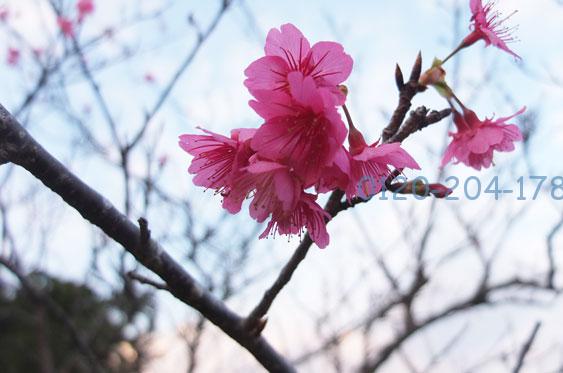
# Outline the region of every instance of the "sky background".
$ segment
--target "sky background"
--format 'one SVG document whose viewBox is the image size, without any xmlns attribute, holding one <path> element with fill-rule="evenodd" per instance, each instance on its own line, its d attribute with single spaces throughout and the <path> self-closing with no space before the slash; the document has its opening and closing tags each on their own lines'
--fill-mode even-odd
<svg viewBox="0 0 563 373">
<path fill-rule="evenodd" d="M 347 102 L 355 122 L 369 140 L 376 141 L 398 99 L 392 72 L 398 62 L 406 75 L 419 49 L 427 68 L 434 57 L 445 57 L 468 31 L 469 10 L 466 1 L 408 0 L 276 2 L 247 0 L 235 2 L 173 91 L 173 95 L 151 125 L 151 133 L 162 133 L 158 151 L 170 161 L 164 176 L 170 192 L 191 195 L 202 220 L 213 221 L 220 213 L 220 198 L 191 186 L 191 177 L 185 173 L 190 159 L 177 145 L 177 135 L 197 132 L 197 125 L 223 134 L 236 127 L 257 127 L 262 122 L 247 104 L 250 96 L 243 85 L 245 67 L 263 54 L 263 45 L 268 29 L 290 22 L 299 27 L 311 43 L 323 40 L 339 41 L 354 60 L 354 69 L 346 84 L 350 91 Z M 554 0 L 503 0 L 497 5 L 506 16 L 517 9 L 508 22 L 519 27 L 515 32 L 519 41 L 509 46 L 523 58 L 521 62 L 481 42 L 463 52 L 445 65 L 449 79 L 455 79 L 456 94 L 481 117 L 508 116 L 523 106 L 538 114 L 538 129 L 531 141 L 530 163 L 514 160 L 522 155 L 522 145 L 514 153 L 495 156 L 498 167 L 480 173 L 460 165 L 446 167 L 446 175 L 457 175 L 462 182 L 472 175 L 479 176 L 484 186 L 496 175 L 503 186 L 517 190 L 517 177 L 531 175 L 562 176 L 563 112 L 563 48 L 563 7 Z M 400 223 L 407 216 L 417 216 L 422 222 L 432 201 L 373 201 L 345 213 L 328 226 L 332 242 L 325 251 L 314 248 L 283 296 L 276 300 L 265 335 L 283 351 L 294 357 L 317 341 L 310 319 L 340 302 L 329 290 L 377 286 L 377 275 L 369 276 L 370 284 L 357 284 L 360 272 L 369 270 L 367 248 L 376 245 L 398 273 L 408 267 L 408 244 L 394 250 L 405 228 Z M 137 57 L 105 69 L 97 77 L 120 125 L 120 133 L 131 134 L 143 118 L 143 109 L 150 106 L 196 39 L 187 21 L 189 13 L 205 28 L 217 10 L 217 1 L 174 1 L 158 19 L 123 29 L 112 41 L 86 55 L 90 64 L 110 58 L 127 46 Z M 461 229 L 452 223 L 457 213 L 479 225 L 487 247 L 504 240 L 501 276 L 511 273 L 533 274 L 546 263 L 543 255 L 546 235 L 562 213 L 563 206 L 543 193 L 537 201 L 519 202 L 513 194 L 496 201 L 490 195 L 468 202 L 458 187 L 460 202 L 440 201 L 439 234 L 432 235 L 431 255 L 439 256 L 446 248 L 463 241 Z M 560 329 L 563 303 L 558 301 L 541 308 L 508 306 L 494 313 L 482 308 L 463 318 L 455 318 L 435 326 L 406 344 L 413 361 L 425 361 L 427 345 L 438 346 L 467 324 L 469 330 L 436 371 L 452 371 L 504 345 L 523 340 L 538 317 L 544 322 L 536 354 L 529 355 L 539 372 L 559 364 L 551 347 L 561 342 Z M 94 157 L 80 157 L 80 152 L 67 146 L 77 137 L 57 114 L 52 113 L 47 106 L 40 106 L 29 115 L 31 133 L 53 154 L 70 166 L 76 174 L 118 206 L 123 202 L 118 173 Z M 88 248 L 94 235 L 78 214 L 57 202 L 50 215 L 56 222 L 47 252 L 31 249 L 22 255 L 25 259 L 65 278 L 83 279 L 89 264 Z M 160 295 L 159 340 L 155 348 L 162 349 L 162 356 L 150 371 L 172 370 L 184 361 L 184 348 L 174 337 L 176 330 L 194 314 L 168 295 Z M 463 256 L 439 274 L 428 291 L 432 294 L 420 307 L 422 313 L 472 291 L 466 284 L 480 272 L 477 258 Z M 0 0 L 14 12 L 13 25 L 36 47 L 43 47 L 55 41 L 56 26 L 40 0 Z M 96 1 L 96 11 L 79 35 L 85 39 L 107 28 L 126 23 L 137 8 L 146 13 L 169 2 L 145 0 Z M 408 139 L 403 145 L 422 165 L 421 173 L 406 173 L 410 178 L 420 174 L 435 182 L 449 121 L 444 121 Z M 0 103 L 14 110 L 38 72 L 25 63 L 30 56 L 24 53 L 20 67 L 0 66 Z M 258 254 L 250 270 L 255 273 L 282 265 L 299 241 L 282 239 L 256 242 Z M 84 112 L 93 102 L 89 87 L 74 74 L 64 75 L 73 111 Z M 234 309 L 248 311 L 273 276 L 267 276 L 229 303 Z M 253 360 L 229 340 L 216 345 L 211 337 L 204 349 L 215 348 L 226 356 L 237 356 L 236 369 L 244 370 Z M 352 293 L 346 308 L 332 318 L 343 320 L 374 300 L 361 291 Z M 496 228 L 504 217 L 529 203 L 529 211 L 507 235 Z M 448 106 L 432 89 L 414 99 L 413 106 L 424 105 L 436 110 Z M 148 216 L 154 233 L 181 226 L 161 216 Z M 100 113 L 94 110 L 87 116 L 89 125 L 109 141 Z M 243 213 L 231 220 L 244 232 L 255 228 L 255 222 Z M 0 192 L 18 195 L 18 185 L 29 185 L 29 176 L 20 170 L 11 190 Z M 13 215 L 23 233 L 29 210 Z M 353 357 L 360 342 L 352 337 L 344 352 Z M 210 372 L 229 365 L 224 360 L 207 362 Z M 1 46 L 19 45 L 16 38 L 2 34 Z M 390 360 L 386 372 L 403 367 L 397 359 Z M 393 324 L 381 326 L 381 336 L 392 335 Z M 138 165 L 133 163 L 133 172 L 145 172 L 140 153 Z M 460 5 L 458 29 L 454 30 L 455 21 L 454 5 Z M 495 216 L 484 215 L 493 204 L 499 208 Z M 181 253 L 182 243 L 169 247 L 174 255 Z M 154 75 L 155 84 L 144 82 L 145 74 Z M 533 194 L 534 184 L 526 184 L 525 195 Z M 214 244 L 228 246 L 228 236 Z M 108 255 L 108 278 L 111 272 L 112 255 Z M 421 224 L 413 226 L 413 233 L 422 230 Z M 512 334 L 506 332 L 507 324 L 513 325 Z M 561 237 L 556 241 L 560 249 L 563 244 Z M 41 198 L 35 207 L 41 212 Z M 45 204 L 53 197 L 44 195 Z M 496 365 L 482 371 L 495 371 Z"/>
</svg>

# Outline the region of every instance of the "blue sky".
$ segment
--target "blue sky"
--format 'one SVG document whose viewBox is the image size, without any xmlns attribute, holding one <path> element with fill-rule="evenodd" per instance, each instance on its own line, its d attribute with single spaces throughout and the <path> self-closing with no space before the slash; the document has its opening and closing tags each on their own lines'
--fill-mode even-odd
<svg viewBox="0 0 563 373">
<path fill-rule="evenodd" d="M 461 5 L 458 37 L 463 37 L 468 30 L 469 9 L 465 1 L 409 0 L 276 2 L 247 0 L 244 7 L 235 4 L 177 85 L 170 100 L 150 126 L 152 132 L 164 125 L 159 151 L 172 160 L 165 177 L 173 193 L 193 195 L 203 219 L 213 219 L 219 212 L 219 198 L 191 186 L 191 178 L 185 172 L 190 158 L 176 146 L 178 134 L 195 132 L 197 126 L 224 133 L 235 127 L 256 127 L 262 122 L 246 103 L 251 97 L 242 84 L 246 66 L 261 55 L 265 36 L 269 29 L 291 21 L 312 41 L 334 40 L 342 43 L 356 63 L 347 85 L 350 89 L 348 103 L 356 123 L 371 141 L 375 141 L 398 100 L 393 78 L 394 65 L 397 61 L 406 73 L 420 49 L 427 68 L 434 56 L 444 57 L 457 43 L 452 5 Z M 520 64 L 506 53 L 480 43 L 460 54 L 457 95 L 481 116 L 507 116 L 523 106 L 540 113 L 540 126 L 533 140 L 531 159 L 537 173 L 552 177 L 563 174 L 561 163 L 563 135 L 563 83 L 555 84 L 548 79 L 551 75 L 563 82 L 561 42 L 563 38 L 563 7 L 552 0 L 503 0 L 499 5 L 505 15 L 518 8 L 508 23 L 520 26 L 516 33 L 520 41 L 510 46 L 524 59 Z M 315 339 L 305 312 L 290 318 L 283 310 L 297 307 L 315 309 L 325 301 L 323 290 L 332 286 L 353 286 L 358 270 L 365 269 L 366 255 L 347 255 L 347 249 L 361 252 L 366 246 L 366 234 L 378 242 L 397 271 L 408 267 L 408 248 L 390 250 L 402 230 L 389 222 L 412 213 L 425 216 L 430 202 L 397 204 L 375 201 L 341 217 L 328 227 L 333 242 L 326 251 L 313 250 L 307 264 L 310 270 L 297 272 L 295 282 L 271 316 L 281 321 L 268 328 L 266 334 L 285 350 L 300 349 L 291 344 L 291 330 L 304 330 L 303 340 L 314 345 Z M 191 11 L 204 28 L 216 10 L 216 1 L 185 2 L 177 1 L 158 19 L 116 35 L 118 41 L 87 55 L 92 63 L 115 54 L 123 43 L 139 53 L 136 58 L 109 68 L 97 76 L 125 135 L 132 132 L 143 117 L 143 108 L 150 107 L 160 89 L 184 57 L 194 40 L 193 31 L 185 21 Z M 119 206 L 122 198 L 117 171 L 106 166 L 98 159 L 75 159 L 67 144 L 74 135 L 57 115 L 50 113 L 49 107 L 42 106 L 30 116 L 32 133 L 80 176 Z M 39 261 L 49 270 L 71 278 L 81 278 L 90 259 L 85 251 L 93 235 L 78 215 L 57 203 L 52 214 L 65 222 L 55 227 L 56 238 L 50 244 L 49 255 Z M 537 251 L 543 244 L 543 237 L 558 216 L 562 207 L 543 197 L 531 206 L 532 213 L 511 233 L 502 273 L 536 270 L 542 263 Z M 448 122 L 444 122 L 406 140 L 405 146 L 423 167 L 421 174 L 430 179 L 436 175 Z M 34 0 L 0 0 L 11 8 L 21 8 L 19 17 L 13 21 L 36 46 L 52 39 L 56 27 L 37 8 Z M 485 224 L 484 235 L 492 240 L 497 239 L 496 222 L 502 220 L 502 212 L 516 210 L 522 205 L 510 199 L 495 201 L 481 199 L 473 203 L 441 205 L 444 222 L 450 222 L 457 210 L 473 221 L 485 219 L 483 212 L 494 202 L 500 213 L 490 225 Z M 83 39 L 120 21 L 124 9 L 133 9 L 137 5 L 146 11 L 167 2 L 152 0 L 121 0 L 109 2 L 97 1 L 98 11 L 83 29 Z M 442 302 L 464 289 L 467 279 L 480 271 L 475 258 L 462 257 L 449 271 L 440 274 L 444 280 L 432 288 Z M 9 108 L 21 101 L 21 93 L 32 83 L 35 70 L 0 67 L 0 101 Z M 500 320 L 508 314 L 524 326 L 539 314 L 558 325 L 557 309 L 536 312 L 517 310 L 492 315 L 479 313 L 472 320 L 502 333 Z M 255 266 L 281 263 L 298 241 L 259 241 L 258 248 L 263 250 Z M 503 183 L 515 187 L 517 177 L 528 173 L 526 166 L 513 160 L 522 150 L 520 145 L 515 153 L 501 155 L 494 160 L 509 167 L 499 175 Z M 164 296 L 163 300 L 162 330 L 181 324 L 188 313 L 171 298 Z M 478 328 L 454 354 L 454 361 L 462 362 L 482 353 L 480 342 L 487 334 Z M 93 99 L 86 84 L 78 82 L 69 86 L 70 104 L 78 112 Z M 447 225 L 433 241 L 437 251 L 460 238 L 461 232 Z M 414 104 L 440 109 L 448 105 L 434 92 L 430 90 L 416 98 Z M 496 168 L 480 173 L 456 165 L 447 170 L 463 179 L 476 174 L 486 181 L 497 174 Z M 247 309 L 263 288 L 265 281 L 231 303 L 234 308 Z M 99 113 L 94 111 L 87 121 L 91 127 L 107 138 Z M 433 341 L 440 340 L 461 322 L 437 328 L 428 338 Z M 154 216 L 154 231 L 165 231 L 169 222 Z M 148 71 L 156 77 L 156 86 L 146 84 L 142 78 Z M 256 223 L 245 215 L 234 219 L 249 228 Z M 140 173 L 144 167 L 140 156 L 132 168 Z M 2 36 L 2 45 L 13 45 L 16 40 Z M 17 174 L 19 182 L 29 184 L 28 175 Z M 456 60 L 445 65 L 451 78 Z M 37 249 L 25 254 L 30 260 L 39 256 Z M 67 242 L 74 242 L 77 248 L 69 253 Z M 357 294 L 353 304 L 366 303 Z M 225 351 L 237 350 L 227 342 Z M 173 247 L 173 254 L 181 253 L 181 247 Z M 494 68 L 486 81 L 481 78 Z M 25 221 L 24 212 L 15 219 Z M 421 339 L 412 342 L 415 350 Z"/>
</svg>

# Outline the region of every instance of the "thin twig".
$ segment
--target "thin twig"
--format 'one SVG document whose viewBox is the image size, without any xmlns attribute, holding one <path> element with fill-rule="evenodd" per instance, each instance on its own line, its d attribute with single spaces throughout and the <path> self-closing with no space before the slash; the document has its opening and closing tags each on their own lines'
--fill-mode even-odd
<svg viewBox="0 0 563 373">
<path fill-rule="evenodd" d="M 245 323 L 247 328 L 255 333 L 259 334 L 265 325 L 265 321 L 260 322 L 268 311 L 275 299 L 284 287 L 291 279 L 294 272 L 306 256 L 313 242 L 307 233 L 289 260 L 285 265 L 272 285 L 266 291 L 260 301 L 248 315 Z M 344 194 L 341 190 L 336 190 L 331 195 L 324 209 L 333 217 L 340 211 L 342 211 L 340 202 Z"/>
<path fill-rule="evenodd" d="M 557 234 L 563 227 L 563 214 L 559 221 L 550 231 L 546 239 L 547 245 L 547 253 L 549 266 L 548 269 L 547 279 L 547 283 L 549 287 L 554 288 L 554 282 L 556 271 L 556 267 L 554 253 L 554 239 Z"/>
<path fill-rule="evenodd" d="M 541 322 L 537 321 L 534 326 L 528 338 L 524 344 L 518 356 L 517 362 L 512 372 L 515 373 L 519 373 L 524 364 L 524 360 L 530 349 L 534 341 L 541 326 Z"/>
<path fill-rule="evenodd" d="M 438 122 L 445 118 L 451 114 L 451 109 L 446 109 L 439 111 L 429 111 L 425 106 L 421 106 L 410 112 L 409 118 L 405 122 L 396 133 L 387 140 L 389 143 L 397 142 L 401 142 L 409 136 L 414 133 L 421 130 L 430 125 Z"/>
<path fill-rule="evenodd" d="M 126 150 L 129 151 L 137 145 L 146 131 L 151 120 L 158 112 L 170 94 L 182 75 L 195 58 L 203 45 L 216 28 L 224 14 L 225 14 L 232 2 L 232 0 L 222 0 L 220 8 L 206 30 L 202 32 L 198 32 L 198 36 L 197 41 L 188 55 L 175 72 L 168 83 L 164 88 L 151 110 L 146 113 L 143 124 L 138 132 L 133 138 L 130 143 L 126 145 Z"/>
<path fill-rule="evenodd" d="M 402 72 L 398 64 L 396 65 L 395 76 L 396 85 L 399 91 L 399 102 L 395 110 L 389 123 L 382 132 L 382 141 L 387 142 L 391 137 L 397 133 L 407 113 L 411 106 L 411 101 L 416 94 L 425 90 L 427 88 L 418 83 L 421 74 L 422 60 L 421 53 L 419 52 L 411 70 L 409 81 L 405 84 Z"/>
<path fill-rule="evenodd" d="M 164 284 L 160 282 L 155 281 L 137 273 L 133 271 L 126 272 L 128 277 L 141 283 L 144 284 L 151 286 L 159 290 L 164 290 L 169 291 L 169 288 Z"/>
</svg>

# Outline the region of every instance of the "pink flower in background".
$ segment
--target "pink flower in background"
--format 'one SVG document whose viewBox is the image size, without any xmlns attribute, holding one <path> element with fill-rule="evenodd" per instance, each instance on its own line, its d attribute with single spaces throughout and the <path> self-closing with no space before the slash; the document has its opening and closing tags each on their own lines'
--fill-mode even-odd
<svg viewBox="0 0 563 373">
<path fill-rule="evenodd" d="M 0 6 L 0 22 L 5 22 L 8 20 L 9 16 L 9 11 L 6 7 L 2 6 Z"/>
<path fill-rule="evenodd" d="M 470 7 L 472 14 L 472 32 L 463 40 L 462 44 L 466 47 L 471 45 L 479 40 L 484 40 L 487 46 L 492 45 L 514 56 L 515 58 L 520 59 L 520 57 L 507 47 L 507 43 L 514 41 L 514 38 L 510 35 L 514 28 L 503 26 L 504 22 L 511 16 L 503 18 L 499 12 L 493 9 L 495 5 L 495 1 L 488 1 L 483 7 L 482 0 L 470 0 Z"/>
<path fill-rule="evenodd" d="M 156 82 L 155 76 L 150 72 L 146 72 L 148 73 L 145 73 L 144 77 L 143 77 L 145 81 L 146 82 L 151 84 Z"/>
<path fill-rule="evenodd" d="M 57 23 L 59 27 L 60 30 L 64 36 L 70 38 L 74 37 L 74 25 L 73 23 L 70 19 L 60 16 L 57 19 Z"/>
<path fill-rule="evenodd" d="M 250 102 L 251 107 L 267 121 L 256 132 L 251 144 L 253 148 L 260 156 L 268 159 L 282 161 L 294 169 L 296 174 L 301 178 L 305 188 L 313 185 L 318 181 L 323 167 L 329 166 L 333 163 L 336 152 L 341 148 L 346 136 L 346 128 L 334 106 L 329 103 L 331 99 L 327 91 L 317 88 L 312 77 L 304 75 L 300 72 L 292 72 L 287 76 L 291 96 L 277 91 L 256 91 L 257 100 Z"/>
<path fill-rule="evenodd" d="M 253 95 L 259 90 L 272 90 L 289 91 L 290 87 L 288 76 L 291 72 L 300 72 L 306 77 L 311 77 L 316 86 L 326 88 L 331 92 L 334 99 L 334 104 L 340 105 L 344 103 L 345 97 L 336 86 L 346 80 L 352 70 L 353 62 L 352 58 L 344 52 L 343 48 L 340 44 L 333 42 L 318 42 L 311 48 L 308 41 L 298 29 L 293 24 L 284 24 L 279 29 L 272 29 L 268 34 L 265 47 L 266 56 L 254 61 L 245 71 L 246 76 L 245 85 Z"/>
<path fill-rule="evenodd" d="M 76 4 L 77 11 L 78 15 L 78 23 L 82 22 L 84 18 L 88 15 L 92 14 L 94 11 L 94 4 L 93 0 L 79 0 Z"/>
<path fill-rule="evenodd" d="M 37 58 L 40 58 L 44 53 L 44 49 L 42 48 L 33 48 L 32 51 L 33 55 Z"/>
<path fill-rule="evenodd" d="M 513 142 L 522 140 L 522 136 L 520 131 L 516 125 L 504 123 L 518 115 L 522 114 L 526 108 L 524 107 L 511 116 L 497 119 L 498 120 L 486 119 L 482 122 L 474 112 L 466 108 L 463 108 L 463 115 L 454 110 L 454 122 L 457 128 L 457 133 L 449 133 L 453 138 L 452 142 L 448 145 L 441 163 L 442 168 L 452 160 L 454 160 L 456 164 L 460 162 L 479 171 L 482 167 L 487 168 L 491 166 L 494 151 L 507 152 L 514 150 L 514 146 Z"/>
<path fill-rule="evenodd" d="M 202 129 L 208 135 L 180 135 L 179 146 L 194 157 L 187 172 L 196 175 L 193 180 L 195 185 L 207 188 L 214 189 L 218 192 L 228 194 L 230 190 L 230 183 L 233 177 L 240 169 L 246 165 L 251 154 L 249 143 L 251 133 L 245 131 L 244 136 L 240 136 L 241 130 L 233 130 L 230 138 Z"/>
<path fill-rule="evenodd" d="M 405 150 L 401 148 L 400 143 L 383 144 L 379 145 L 377 142 L 368 146 L 364 139 L 362 134 L 356 129 L 352 127 L 349 135 L 350 153 L 350 161 L 349 182 L 345 190 L 348 199 L 358 196 L 364 198 L 374 195 L 380 191 L 386 178 L 391 174 L 391 170 L 389 166 L 399 169 L 407 168 L 416 169 L 421 169 L 417 163 Z"/>
<path fill-rule="evenodd" d="M 7 57 L 6 61 L 9 66 L 17 66 L 19 63 L 21 55 L 19 50 L 15 48 L 11 47 L 8 50 Z"/>
<path fill-rule="evenodd" d="M 274 212 L 266 228 L 260 236 L 260 238 L 267 238 L 270 234 L 275 237 L 276 233 L 285 235 L 302 234 L 305 227 L 312 240 L 320 248 L 325 248 L 329 243 L 329 236 L 326 227 L 326 221 L 330 219 L 330 215 L 319 206 L 316 202 L 316 196 L 303 192 L 300 197 L 295 208 L 288 212 L 281 210 Z"/>
</svg>

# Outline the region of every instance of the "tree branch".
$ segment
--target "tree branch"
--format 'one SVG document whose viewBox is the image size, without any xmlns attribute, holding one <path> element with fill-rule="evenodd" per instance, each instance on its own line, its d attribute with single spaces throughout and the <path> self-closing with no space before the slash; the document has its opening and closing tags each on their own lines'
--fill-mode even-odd
<svg viewBox="0 0 563 373">
<path fill-rule="evenodd" d="M 382 132 L 382 142 L 387 142 L 392 136 L 396 134 L 411 106 L 411 101 L 416 94 L 425 90 L 427 88 L 418 83 L 421 74 L 422 60 L 421 53 L 419 52 L 412 68 L 408 83 L 404 83 L 404 80 L 402 72 L 398 64 L 396 65 L 395 76 L 396 84 L 399 91 L 399 102 L 395 110 L 389 123 Z"/>
<path fill-rule="evenodd" d="M 274 372 L 294 372 L 294 368 L 279 354 L 271 346 L 264 338 L 255 336 L 244 327 L 244 319 L 233 312 L 223 303 L 206 290 L 169 255 L 158 243 L 150 238 L 146 244 L 140 245 L 140 229 L 121 213 L 107 200 L 83 182 L 50 154 L 38 143 L 30 135 L 4 107 L 0 104 L 0 154 L 10 161 L 26 169 L 77 211 L 86 219 L 103 230 L 107 235 L 120 244 L 141 263 L 160 277 L 167 285 L 174 296 L 197 310 L 246 349 L 267 369 Z"/>
<path fill-rule="evenodd" d="M 515 367 L 512 372 L 515 373 L 519 373 L 524 364 L 524 360 L 530 349 L 532 345 L 541 326 L 541 322 L 539 320 L 534 326 L 530 335 L 523 346 L 518 356 L 517 362 Z"/>
</svg>

